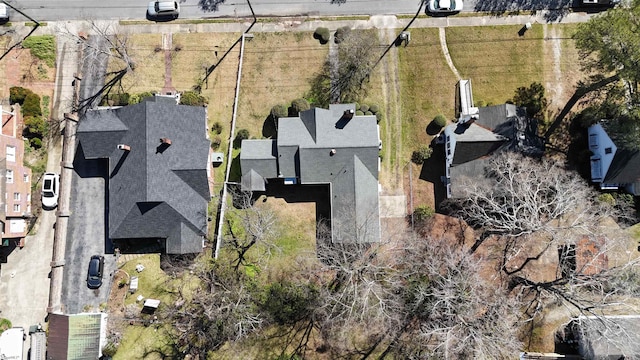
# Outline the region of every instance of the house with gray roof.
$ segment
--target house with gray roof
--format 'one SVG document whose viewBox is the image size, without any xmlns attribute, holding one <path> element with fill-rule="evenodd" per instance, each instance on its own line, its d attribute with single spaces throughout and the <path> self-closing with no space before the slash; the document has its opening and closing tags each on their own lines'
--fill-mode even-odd
<svg viewBox="0 0 640 360">
<path fill-rule="evenodd" d="M 47 359 L 54 360 L 90 360 L 102 358 L 102 350 L 107 343 L 107 319 L 108 317 L 106 313 L 86 313 L 66 315 L 53 313 L 49 315 L 48 338 Z"/>
<path fill-rule="evenodd" d="M 277 139 L 243 140 L 240 157 L 242 176 L 241 184 L 244 191 L 261 192 L 265 191 L 269 181 L 278 181 L 288 185 L 325 184 L 329 187 L 331 210 L 330 219 L 332 242 L 336 243 L 377 242 L 380 238 L 379 203 L 378 195 L 379 149 L 379 130 L 375 116 L 355 116 L 355 104 L 333 104 L 327 109 L 316 108 L 301 112 L 298 117 L 280 118 L 278 122 Z"/>
<path fill-rule="evenodd" d="M 591 181 L 599 185 L 602 190 L 614 190 L 623 189 L 629 193 L 636 196 L 640 195 L 640 150 L 621 147 L 616 146 L 615 141 L 610 137 L 602 123 L 598 123 L 588 127 L 589 149 L 592 154 L 590 158 L 591 176 Z"/>
<path fill-rule="evenodd" d="M 640 316 L 636 315 L 621 315 L 587 316 L 582 315 L 572 320 L 564 329 L 565 336 L 573 343 L 577 345 L 578 354 L 584 359 L 606 360 L 613 359 L 636 359 L 640 357 Z"/>
<path fill-rule="evenodd" d="M 175 100 L 170 98 L 152 97 L 138 104 L 122 107 L 88 111 L 77 127 L 77 138 L 85 159 L 108 159 L 108 236 L 115 242 L 158 241 L 168 254 L 198 253 L 202 251 L 204 238 L 207 232 L 207 207 L 210 200 L 211 149 L 208 137 L 206 108 L 193 106 L 177 105 Z"/>
<path fill-rule="evenodd" d="M 544 143 L 537 133 L 537 121 L 527 116 L 526 109 L 512 104 L 504 104 L 500 105 L 475 108 L 474 114 L 470 116 L 463 116 L 457 123 L 449 125 L 445 128 L 438 141 L 445 145 L 445 175 L 443 179 L 446 186 L 447 199 L 462 196 L 461 189 L 456 188 L 456 180 L 465 177 L 480 179 L 484 173 L 484 170 L 491 155 L 504 151 L 513 151 L 529 156 L 541 156 L 544 151 Z"/>
</svg>

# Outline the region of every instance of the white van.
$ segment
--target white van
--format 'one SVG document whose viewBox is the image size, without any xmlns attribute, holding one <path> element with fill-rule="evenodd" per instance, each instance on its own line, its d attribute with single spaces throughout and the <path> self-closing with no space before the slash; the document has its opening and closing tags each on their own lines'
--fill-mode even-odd
<svg viewBox="0 0 640 360">
<path fill-rule="evenodd" d="M 153 1 L 149 3 L 147 12 L 149 17 L 167 17 L 178 18 L 180 10 L 180 7 L 177 1 L 165 1 L 159 0 L 157 1 Z"/>
</svg>

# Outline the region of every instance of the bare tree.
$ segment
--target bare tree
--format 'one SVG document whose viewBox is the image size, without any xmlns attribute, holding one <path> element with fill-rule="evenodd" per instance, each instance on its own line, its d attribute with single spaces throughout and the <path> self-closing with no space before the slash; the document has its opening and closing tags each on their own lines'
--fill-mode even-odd
<svg viewBox="0 0 640 360">
<path fill-rule="evenodd" d="M 364 97 L 366 93 L 366 86 L 374 64 L 381 52 L 378 38 L 374 32 L 363 30 L 351 30 L 347 28 L 341 28 L 342 34 L 338 37 L 342 38 L 335 50 L 331 50 L 321 72 L 313 79 L 311 92 L 316 104 L 320 106 L 327 106 L 331 103 L 342 103 L 355 102 Z"/>
<path fill-rule="evenodd" d="M 173 341 L 172 346 L 176 354 L 206 357 L 206 354 L 219 348 L 228 341 L 240 341 L 262 327 L 263 317 L 256 309 L 253 294 L 244 276 L 223 265 L 216 263 L 200 261 L 193 271 L 198 286 L 190 287 L 194 282 L 181 282 L 174 291 L 178 295 L 175 303 L 162 308 L 161 318 L 165 323 L 174 325 L 169 329 L 169 336 Z"/>
<path fill-rule="evenodd" d="M 544 160 L 540 161 L 511 153 L 506 153 L 493 158 L 485 170 L 486 181 L 476 181 L 472 179 L 462 179 L 460 187 L 463 191 L 462 200 L 456 200 L 449 204 L 450 210 L 486 235 L 495 234 L 515 238 L 541 231 L 553 233 L 560 229 L 571 229 L 580 228 L 589 230 L 602 219 L 612 214 L 603 204 L 597 202 L 595 194 L 579 177 L 565 170 L 556 162 Z"/>
<path fill-rule="evenodd" d="M 58 29 L 59 33 L 83 45 L 82 60 L 84 76 L 99 84 L 92 91 L 81 98 L 79 106 L 80 110 L 93 107 L 105 96 L 114 91 L 124 92 L 122 85 L 122 80 L 124 76 L 135 71 L 136 63 L 131 53 L 131 43 L 128 33 L 112 22 L 105 22 L 92 20 L 87 22 L 86 29 L 73 28 L 68 24 L 64 24 Z"/>
<path fill-rule="evenodd" d="M 240 270 L 240 266 L 248 265 L 247 253 L 253 248 L 259 246 L 264 255 L 252 260 L 259 261 L 262 259 L 267 259 L 271 252 L 278 249 L 275 245 L 274 241 L 278 235 L 279 231 L 276 222 L 276 215 L 269 209 L 261 208 L 253 206 L 253 194 L 249 192 L 236 191 L 232 193 L 235 208 L 229 210 L 226 217 L 228 236 L 224 236 L 225 249 L 233 252 L 233 265 L 236 271 Z"/>
<path fill-rule="evenodd" d="M 332 243 L 330 230 L 325 222 L 320 222 L 318 226 L 317 255 L 322 265 L 320 268 L 302 271 L 315 272 L 322 283 L 320 297 L 322 301 L 317 309 L 318 327 L 323 336 L 325 343 L 329 345 L 335 354 L 353 353 L 365 354 L 375 348 L 375 344 L 385 337 L 388 329 L 395 328 L 401 304 L 395 290 L 396 279 L 392 259 L 384 255 L 390 244 L 386 240 L 379 243 L 365 243 L 356 241 L 352 243 Z"/>
<path fill-rule="evenodd" d="M 616 214 L 611 207 L 599 201 L 596 193 L 577 175 L 564 170 L 559 164 L 548 160 L 539 161 L 513 154 L 503 154 L 490 161 L 486 168 L 486 181 L 471 180 L 463 181 L 464 198 L 448 203 L 448 209 L 465 220 L 481 233 L 470 251 L 479 252 L 492 248 L 493 255 L 497 255 L 497 268 L 509 283 L 510 289 L 526 301 L 526 312 L 531 317 L 535 316 L 551 302 L 562 304 L 579 313 L 596 314 L 597 310 L 620 301 L 621 291 L 607 285 L 609 280 L 632 267 L 638 262 L 627 251 L 625 237 L 616 232 L 617 226 L 612 219 Z M 544 273 L 535 267 L 536 261 L 555 262 L 556 272 L 548 273 L 550 265 L 546 265 Z"/>
<path fill-rule="evenodd" d="M 518 298 L 507 296 L 507 289 L 499 280 L 483 274 L 482 259 L 459 244 L 451 244 L 441 239 L 425 238 L 406 232 L 398 240 L 369 244 L 358 243 L 342 244 L 331 243 L 319 237 L 318 254 L 323 265 L 319 278 L 323 284 L 316 316 L 319 331 L 335 357 L 359 355 L 364 358 L 376 354 L 381 358 L 391 355 L 395 358 L 481 358 L 486 354 L 493 354 L 497 358 L 510 356 L 520 349 L 517 333 L 520 312 Z"/>
<path fill-rule="evenodd" d="M 508 295 L 507 289 L 496 279 L 489 274 L 483 273 L 483 259 L 468 252 L 465 248 L 436 239 L 424 239 L 414 237 L 407 239 L 406 245 L 398 255 L 402 258 L 401 277 L 404 281 L 400 290 L 404 300 L 403 325 L 387 350 L 397 357 L 408 358 L 441 358 L 448 359 L 471 358 L 510 358 L 522 348 L 517 335 L 519 324 L 519 298 Z"/>
<path fill-rule="evenodd" d="M 557 337 L 564 341 L 569 341 L 577 345 L 578 352 L 585 358 L 591 359 L 606 358 L 612 358 L 616 356 L 620 358 L 635 358 L 640 351 L 640 345 L 638 342 L 638 335 L 635 330 L 637 321 L 637 315 L 625 316 L 613 316 L 597 317 L 593 316 L 579 316 L 571 321 L 557 333 Z"/>
</svg>

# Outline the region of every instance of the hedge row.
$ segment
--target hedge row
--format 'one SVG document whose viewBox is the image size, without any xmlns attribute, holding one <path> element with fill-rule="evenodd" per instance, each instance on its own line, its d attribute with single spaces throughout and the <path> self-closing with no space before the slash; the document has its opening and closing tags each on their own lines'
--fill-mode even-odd
<svg viewBox="0 0 640 360">
<path fill-rule="evenodd" d="M 25 126 L 23 132 L 23 136 L 28 139 L 32 147 L 39 149 L 42 145 L 42 140 L 48 131 L 48 124 L 42 116 L 41 100 L 40 96 L 29 89 L 21 87 L 10 87 L 10 104 L 20 104 Z"/>
</svg>

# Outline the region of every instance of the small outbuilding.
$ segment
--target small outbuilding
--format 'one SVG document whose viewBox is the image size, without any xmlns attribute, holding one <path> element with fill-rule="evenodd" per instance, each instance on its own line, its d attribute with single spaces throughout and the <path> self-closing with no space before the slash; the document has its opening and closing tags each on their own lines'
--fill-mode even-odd
<svg viewBox="0 0 640 360">
<path fill-rule="evenodd" d="M 154 313 L 157 309 L 160 303 L 160 300 L 154 299 L 146 299 L 143 306 L 142 313 L 149 314 L 150 314 Z"/>
</svg>

